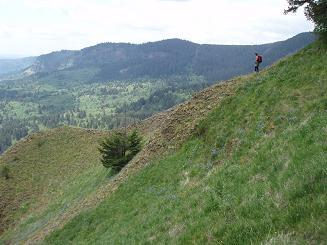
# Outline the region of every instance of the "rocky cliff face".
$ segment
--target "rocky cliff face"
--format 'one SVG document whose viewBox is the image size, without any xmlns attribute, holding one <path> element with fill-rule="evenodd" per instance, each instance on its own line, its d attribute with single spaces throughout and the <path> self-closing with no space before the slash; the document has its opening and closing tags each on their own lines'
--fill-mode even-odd
<svg viewBox="0 0 327 245">
<path fill-rule="evenodd" d="M 58 51 L 60 52 L 55 52 L 37 57 L 34 63 L 23 72 L 26 74 L 30 74 L 41 73 L 52 72 L 57 70 L 61 70 L 73 67 L 74 63 L 74 55 L 79 51 Z"/>
</svg>

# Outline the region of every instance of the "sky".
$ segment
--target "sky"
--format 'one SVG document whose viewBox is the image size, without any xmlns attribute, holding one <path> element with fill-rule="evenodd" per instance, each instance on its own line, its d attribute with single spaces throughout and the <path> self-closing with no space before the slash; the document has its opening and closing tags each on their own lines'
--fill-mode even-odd
<svg viewBox="0 0 327 245">
<path fill-rule="evenodd" d="M 217 44 L 257 44 L 268 43 L 287 39 L 299 33 L 313 30 L 313 24 L 306 19 L 301 8 L 296 14 L 283 15 L 283 11 L 287 6 L 287 0 L 0 0 L 0 56 L 25 56 L 38 55 L 64 49 L 76 50 L 104 42 L 118 42 L 141 43 L 172 38 L 178 38 L 198 43 Z"/>
</svg>

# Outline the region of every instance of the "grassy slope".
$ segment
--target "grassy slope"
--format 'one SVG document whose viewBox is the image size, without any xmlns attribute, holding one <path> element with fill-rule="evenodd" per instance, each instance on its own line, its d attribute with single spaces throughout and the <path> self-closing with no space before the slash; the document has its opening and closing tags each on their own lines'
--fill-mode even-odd
<svg viewBox="0 0 327 245">
<path fill-rule="evenodd" d="M 12 224 L 14 217 L 19 217 L 23 211 L 23 217 L 15 222 L 7 232 L 1 237 L 0 241 L 16 243 L 35 244 L 44 239 L 53 230 L 64 225 L 70 220 L 84 210 L 94 207 L 116 190 L 118 186 L 158 155 L 160 155 L 185 141 L 199 121 L 205 117 L 209 111 L 225 97 L 231 95 L 242 79 L 224 82 L 206 89 L 195 95 L 191 100 L 145 120 L 135 126 L 142 134 L 147 142 L 141 152 L 133 159 L 129 165 L 113 178 L 105 179 L 106 171 L 101 168 L 96 149 L 96 141 L 104 134 L 81 129 L 61 128 L 34 135 L 19 143 L 0 158 L 2 164 L 12 167 L 11 171 L 14 175 L 12 179 L 2 182 L 2 192 L 0 210 L 2 215 L 4 214 L 6 220 L 0 219 L 0 224 L 2 228 L 5 222 Z M 61 183 L 60 185 L 51 185 L 55 188 L 49 194 L 54 198 L 49 198 L 47 186 L 48 182 Z M 50 176 L 48 181 L 34 181 L 34 176 Z M 32 179 L 33 185 L 28 185 L 22 179 Z M 34 191 L 37 186 L 45 187 L 44 191 Z M 28 203 L 34 199 L 33 205 L 25 205 L 24 201 Z M 84 165 L 83 161 L 88 159 L 89 165 Z M 47 164 L 51 159 L 51 170 Z M 67 168 L 66 163 L 70 163 L 71 167 Z M 68 179 L 63 183 L 62 178 Z M 48 169 L 53 174 L 48 174 Z M 31 191 L 34 195 L 30 197 Z M 13 164 L 18 160 L 18 164 Z"/>
<path fill-rule="evenodd" d="M 137 242 L 164 243 L 226 243 L 231 244 L 264 242 L 269 244 L 276 243 L 321 243 L 327 240 L 326 190 L 327 126 L 327 58 L 327 46 L 319 43 L 309 47 L 293 56 L 282 61 L 267 71 L 252 76 L 237 90 L 236 95 L 225 99 L 198 127 L 198 133 L 185 142 L 182 148 L 171 155 L 155 161 L 123 183 L 117 191 L 110 196 L 99 206 L 76 217 L 62 229 L 52 233 L 44 242 L 51 244 L 85 243 L 94 244 L 103 244 L 109 241 L 113 244 Z"/>
<path fill-rule="evenodd" d="M 99 155 L 97 149 L 97 143 L 106 133 L 102 133 L 80 129 L 64 127 L 62 128 L 51 130 L 32 135 L 17 144 L 0 157 L 0 167 L 6 165 L 9 169 L 10 180 L 0 179 L 0 201 L 1 229 L 5 229 L 9 226 L 13 226 L 2 236 L 3 240 L 10 239 L 15 242 L 19 241 L 41 227 L 56 215 L 60 214 L 71 205 L 90 192 L 94 190 L 97 186 L 106 181 L 106 173 L 99 163 Z M 16 224 L 15 229 L 12 224 Z"/>
</svg>

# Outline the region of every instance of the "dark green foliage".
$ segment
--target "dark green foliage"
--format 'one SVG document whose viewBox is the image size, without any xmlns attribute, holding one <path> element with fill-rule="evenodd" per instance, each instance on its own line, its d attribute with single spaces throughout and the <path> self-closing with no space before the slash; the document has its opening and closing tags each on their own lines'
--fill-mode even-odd
<svg viewBox="0 0 327 245">
<path fill-rule="evenodd" d="M 313 21 L 315 24 L 315 31 L 321 34 L 325 39 L 327 36 L 327 1 L 325 0 L 288 0 L 289 7 L 285 10 L 285 14 L 289 13 L 290 12 L 295 12 L 299 9 L 298 8 L 306 4 L 305 9 L 305 15 L 307 19 Z"/>
<path fill-rule="evenodd" d="M 104 167 L 108 168 L 112 168 L 114 171 L 118 171 L 124 166 L 127 164 L 126 153 L 127 141 L 125 135 L 119 132 L 116 132 L 106 139 L 101 143 L 100 142 L 100 146 L 99 150 L 102 155 L 101 163 L 102 163 Z"/>
<path fill-rule="evenodd" d="M 120 132 L 116 132 L 102 142 L 101 141 L 99 150 L 102 156 L 101 162 L 103 166 L 107 168 L 111 168 L 114 172 L 118 172 L 138 153 L 141 149 L 141 138 L 137 132 L 138 131 L 134 131 L 129 135 Z"/>
<path fill-rule="evenodd" d="M 128 136 L 129 150 L 129 155 L 133 157 L 135 155 L 141 150 L 141 143 L 142 139 L 141 137 L 136 130 L 133 130 L 131 134 Z"/>
<path fill-rule="evenodd" d="M 16 141 L 24 137 L 28 134 L 28 128 L 35 128 L 33 127 L 34 125 L 32 121 L 31 123 L 26 120 L 20 120 L 10 117 L 2 117 L 0 113 L 0 126 L 1 124 L 0 131 L 0 154 L 5 151 L 8 147 L 10 147 L 13 141 Z"/>
</svg>

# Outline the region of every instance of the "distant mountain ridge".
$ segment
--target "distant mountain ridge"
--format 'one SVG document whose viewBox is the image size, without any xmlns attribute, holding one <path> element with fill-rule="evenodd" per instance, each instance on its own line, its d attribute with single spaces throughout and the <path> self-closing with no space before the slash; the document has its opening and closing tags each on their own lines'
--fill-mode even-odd
<svg viewBox="0 0 327 245">
<path fill-rule="evenodd" d="M 248 73 L 252 71 L 253 67 L 254 52 L 262 54 L 264 58 L 263 67 L 271 65 L 272 63 L 285 56 L 293 53 L 316 40 L 316 36 L 311 33 L 302 33 L 288 40 L 268 44 L 258 45 L 218 45 L 198 44 L 183 40 L 177 39 L 170 39 L 156 42 L 152 42 L 141 44 L 117 43 L 103 43 L 76 51 L 65 50 L 39 56 L 32 65 L 25 70 L 25 74 L 49 73 L 62 70 L 72 70 L 84 68 L 96 68 L 100 71 L 90 80 L 97 81 L 124 80 L 146 77 L 156 78 L 177 75 L 186 75 L 193 74 L 202 76 L 209 81 L 216 81 L 230 78 L 234 76 Z"/>
</svg>

